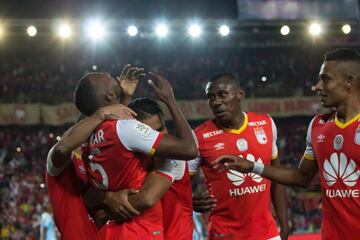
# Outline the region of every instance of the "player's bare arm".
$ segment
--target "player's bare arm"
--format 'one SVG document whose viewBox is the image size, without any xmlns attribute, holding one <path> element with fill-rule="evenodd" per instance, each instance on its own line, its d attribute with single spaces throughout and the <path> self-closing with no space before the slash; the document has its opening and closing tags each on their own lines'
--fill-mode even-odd
<svg viewBox="0 0 360 240">
<path fill-rule="evenodd" d="M 49 152 L 48 156 L 52 161 L 53 166 L 57 168 L 61 168 L 66 165 L 70 158 L 71 152 L 83 143 L 91 134 L 100 123 L 105 120 L 114 119 L 114 120 L 121 119 L 130 119 L 137 115 L 130 109 L 120 104 L 115 104 L 100 108 L 98 111 L 97 111 L 91 116 L 81 121 L 70 128 L 62 137 L 60 141 L 55 144 Z"/>
<path fill-rule="evenodd" d="M 280 236 L 282 240 L 286 240 L 288 237 L 289 233 L 288 218 L 287 211 L 287 207 L 286 190 L 284 186 L 278 183 L 272 181 L 271 186 L 271 198 L 279 224 L 280 228 Z M 271 160 L 271 166 L 277 166 L 277 167 L 281 166 L 280 162 L 278 158 Z"/>
<path fill-rule="evenodd" d="M 143 186 L 140 190 L 128 189 L 121 190 L 116 192 L 96 190 L 92 188 L 88 189 L 84 195 L 85 204 L 91 214 L 94 218 L 98 227 L 102 226 L 107 220 L 115 220 L 118 222 L 122 222 L 127 220 L 154 206 L 161 198 L 170 187 L 172 185 L 172 181 L 168 178 L 155 173 L 151 173 L 147 177 Z"/>
<path fill-rule="evenodd" d="M 156 85 L 152 80 L 147 81 L 153 89 L 158 99 L 165 103 L 168 108 L 169 109 L 175 123 L 176 129 L 176 136 L 172 136 L 164 133 L 164 137 L 161 140 L 155 152 L 155 156 L 162 158 L 183 159 L 183 160 L 194 159 L 197 155 L 197 149 L 196 144 L 193 137 L 191 129 L 182 113 L 176 103 L 172 88 L 169 82 L 165 78 L 154 73 L 150 73 L 155 79 L 157 83 Z"/>
<path fill-rule="evenodd" d="M 317 161 L 313 160 L 309 160 L 303 157 L 300 164 L 298 168 L 277 166 L 271 166 L 267 165 L 263 166 L 263 170 L 261 176 L 281 184 L 294 186 L 305 187 L 309 186 L 313 178 L 318 171 Z M 212 164 L 214 169 L 220 171 L 227 169 L 232 169 L 244 173 L 252 172 L 256 173 L 257 169 L 254 163 L 250 161 L 240 157 L 229 155 L 224 155 L 215 160 Z"/>
</svg>

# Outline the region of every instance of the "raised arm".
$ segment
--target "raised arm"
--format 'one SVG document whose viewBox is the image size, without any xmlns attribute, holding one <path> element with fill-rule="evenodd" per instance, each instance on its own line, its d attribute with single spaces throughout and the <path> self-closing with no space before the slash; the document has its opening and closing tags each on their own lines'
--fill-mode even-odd
<svg viewBox="0 0 360 240">
<path fill-rule="evenodd" d="M 173 118 L 175 124 L 176 130 L 176 136 L 165 134 L 164 135 L 155 151 L 155 156 L 162 158 L 183 159 L 183 160 L 194 159 L 197 155 L 197 149 L 196 144 L 193 137 L 191 129 L 181 111 L 177 105 L 171 86 L 165 78 L 154 73 L 149 73 L 154 77 L 157 82 L 157 85 L 151 80 L 148 81 L 149 84 L 153 89 L 159 100 L 166 104 Z"/>
</svg>

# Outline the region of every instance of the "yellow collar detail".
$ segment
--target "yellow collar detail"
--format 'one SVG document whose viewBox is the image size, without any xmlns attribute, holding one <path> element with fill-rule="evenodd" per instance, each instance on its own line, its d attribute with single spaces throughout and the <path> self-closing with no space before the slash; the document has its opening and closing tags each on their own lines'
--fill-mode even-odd
<svg viewBox="0 0 360 240">
<path fill-rule="evenodd" d="M 248 124 L 248 117 L 246 113 L 242 113 L 244 114 L 244 121 L 242 125 L 239 129 L 234 129 L 224 128 L 222 129 L 226 132 L 237 134 L 239 134 L 244 131 Z"/>
<path fill-rule="evenodd" d="M 337 117 L 337 113 L 335 116 L 335 123 L 339 128 L 343 129 L 351 124 L 360 118 L 360 113 L 358 114 L 350 120 L 344 123 L 340 122 L 338 118 Z"/>
</svg>

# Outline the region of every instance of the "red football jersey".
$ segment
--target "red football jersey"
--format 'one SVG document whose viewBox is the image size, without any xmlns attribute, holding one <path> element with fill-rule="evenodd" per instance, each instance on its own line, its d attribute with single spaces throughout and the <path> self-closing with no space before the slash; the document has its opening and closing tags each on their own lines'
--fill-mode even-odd
<svg viewBox="0 0 360 240">
<path fill-rule="evenodd" d="M 148 126 L 135 120 L 120 120 L 116 121 L 106 121 L 100 124 L 88 140 L 86 148 L 84 152 L 88 160 L 86 163 L 90 177 L 90 181 L 93 186 L 101 190 L 116 191 L 123 189 L 130 188 L 138 189 L 142 187 L 145 178 L 148 173 L 144 167 L 144 162 L 139 156 L 146 154 L 152 156 L 163 134 L 153 130 Z M 162 210 L 160 201 L 153 207 L 145 211 L 139 216 L 135 217 L 123 224 L 108 223 L 100 230 L 99 239 L 163 239 Z"/>
<path fill-rule="evenodd" d="M 92 220 L 90 218 L 87 210 L 83 202 L 83 198 L 82 194 L 85 189 L 85 185 L 80 179 L 75 168 L 74 162 L 79 162 L 76 155 L 73 154 L 72 159 L 74 160 L 68 164 L 64 170 L 56 176 L 52 176 L 51 167 L 46 172 L 46 182 L 49 196 L 52 207 L 56 225 L 61 235 L 61 239 L 68 240 L 95 240 L 97 232 L 96 227 Z M 86 175 L 81 177 L 86 179 Z M 48 161 L 52 161 L 49 158 Z"/>
<path fill-rule="evenodd" d="M 238 155 L 252 161 L 260 161 L 265 164 L 271 164 L 271 160 L 277 158 L 276 135 L 276 127 L 270 116 L 264 114 L 248 113 L 244 113 L 245 119 L 242 127 L 236 130 L 232 129 L 224 129 L 217 126 L 213 120 L 209 120 L 198 127 L 194 130 L 198 143 L 198 149 L 201 157 L 196 160 L 192 160 L 189 165 L 191 172 L 195 172 L 197 167 L 201 165 L 205 175 L 209 191 L 214 195 L 217 200 L 217 207 L 209 214 L 209 239 L 252 239 L 256 240 L 265 239 L 270 239 L 278 236 L 278 231 L 270 207 L 270 192 L 271 182 L 253 173 L 243 174 L 234 170 L 230 170 L 219 173 L 211 168 L 210 163 L 222 155 Z"/>
<path fill-rule="evenodd" d="M 360 113 L 347 123 L 341 123 L 337 118 L 335 113 L 316 116 L 309 125 L 307 137 L 307 147 L 305 151 L 304 157 L 309 160 L 316 160 L 318 164 L 321 178 L 323 207 L 322 208 L 322 239 L 329 239 L 333 240 L 340 239 L 354 239 L 360 236 L 360 228 L 359 226 L 360 212 Z"/>
<path fill-rule="evenodd" d="M 176 164 L 184 164 L 184 169 L 182 177 L 180 180 L 175 180 L 172 186 L 166 193 L 161 200 L 162 205 L 163 209 L 163 218 L 165 237 L 166 240 L 192 240 L 193 229 L 194 227 L 192 215 L 193 211 L 192 204 L 192 190 L 190 178 L 186 162 L 182 161 L 177 161 L 171 160 Z"/>
</svg>

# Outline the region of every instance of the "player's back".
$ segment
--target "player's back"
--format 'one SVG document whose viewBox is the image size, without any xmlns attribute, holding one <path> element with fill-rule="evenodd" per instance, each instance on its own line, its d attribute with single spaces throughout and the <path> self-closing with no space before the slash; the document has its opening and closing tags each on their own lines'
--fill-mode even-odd
<svg viewBox="0 0 360 240">
<path fill-rule="evenodd" d="M 100 124 L 88 140 L 86 148 L 84 152 L 88 159 L 86 164 L 90 175 L 90 181 L 93 186 L 101 190 L 114 191 L 130 188 L 139 189 L 142 185 L 148 172 L 144 168 L 142 160 L 139 153 L 129 150 L 129 146 L 124 142 L 134 141 L 131 134 L 124 136 L 124 132 L 138 131 L 142 132 L 145 125 L 138 124 L 135 120 L 132 121 L 120 120 L 118 121 L 106 121 Z M 116 224 L 113 222 L 106 224 L 100 231 L 100 238 L 105 239 L 120 239 L 125 236 L 129 239 L 162 239 L 163 230 L 162 227 L 162 211 L 160 202 L 153 207 L 145 211 L 139 216 L 137 216 L 126 222 L 121 224 Z M 140 142 L 144 141 L 144 144 L 149 144 L 143 139 L 135 139 L 135 141 Z"/>
<path fill-rule="evenodd" d="M 61 239 L 72 240 L 96 240 L 96 228 L 94 223 L 89 217 L 88 211 L 84 205 L 82 194 L 85 189 L 84 180 L 88 179 L 85 172 L 81 173 L 75 170 L 81 165 L 81 160 L 78 155 L 74 154 L 72 156 L 72 160 L 59 176 L 50 176 L 47 170 L 46 179 L 50 200 L 52 206 L 55 222 L 58 229 L 61 234 Z"/>
<path fill-rule="evenodd" d="M 185 170 L 181 179 L 179 180 L 175 180 L 173 184 L 169 190 L 165 194 L 161 201 L 163 209 L 163 217 L 165 236 L 166 240 L 192 240 L 193 229 L 194 227 L 192 215 L 193 210 L 192 205 L 192 190 L 190 178 L 188 170 L 187 163 L 183 161 L 174 161 L 180 164 L 185 164 Z"/>
</svg>

